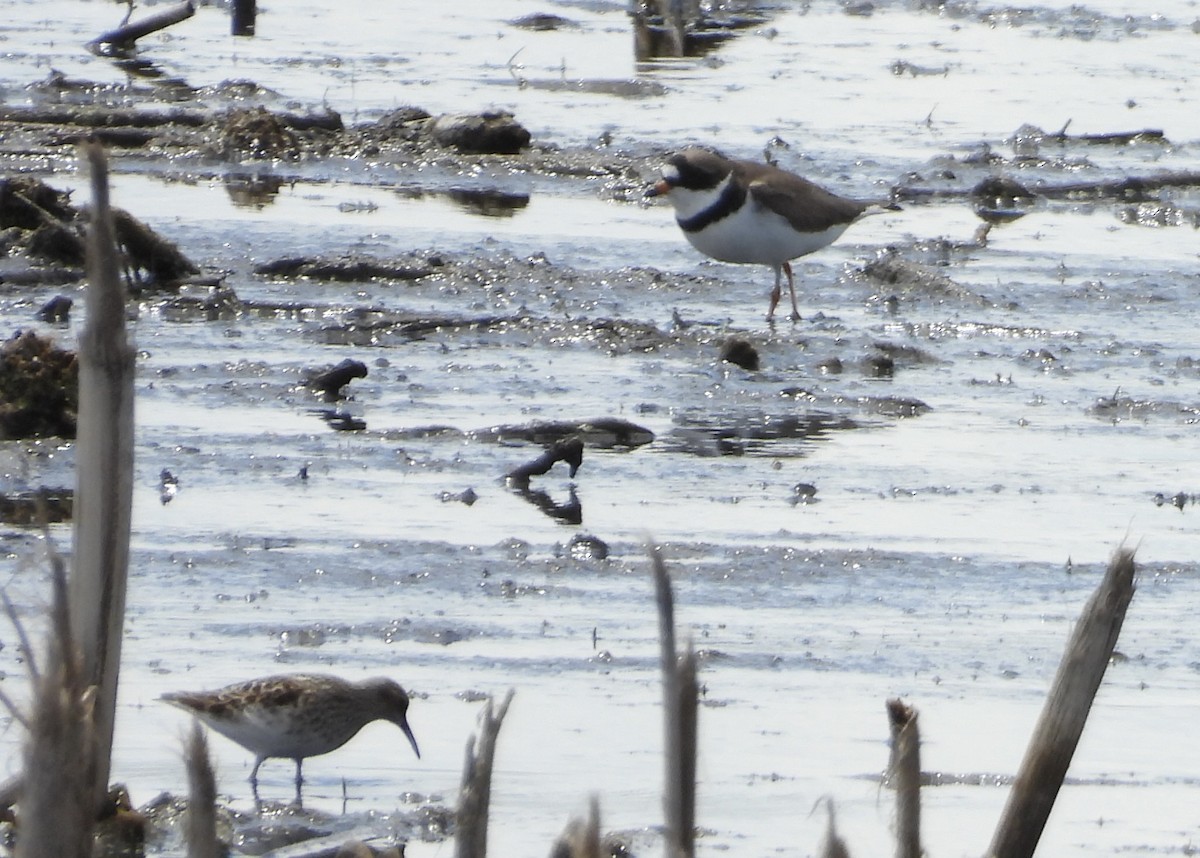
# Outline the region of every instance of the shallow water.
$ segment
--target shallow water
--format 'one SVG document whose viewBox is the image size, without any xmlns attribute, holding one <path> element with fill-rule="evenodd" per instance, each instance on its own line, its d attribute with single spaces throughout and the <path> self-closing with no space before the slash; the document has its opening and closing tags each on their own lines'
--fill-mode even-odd
<svg viewBox="0 0 1200 858">
<path fill-rule="evenodd" d="M 424 755 L 418 763 L 394 728 L 374 725 L 337 754 L 307 762 L 306 806 L 319 812 L 363 814 L 452 802 L 480 693 L 518 692 L 501 737 L 491 826 L 495 854 L 543 853 L 569 816 L 599 794 L 606 829 L 630 831 L 641 855 L 662 815 L 656 630 L 642 540 L 663 540 L 675 576 L 679 618 L 704 651 L 699 814 L 702 851 L 812 854 L 826 825 L 814 803 L 830 795 L 854 854 L 888 851 L 891 796 L 877 781 L 887 758 L 884 699 L 900 695 L 920 709 L 925 767 L 948 783 L 925 791 L 925 846 L 932 855 L 977 855 L 984 849 L 1065 640 L 1114 545 L 1135 543 L 1145 567 L 1112 667 L 1042 845 L 1044 855 L 1183 851 L 1195 842 L 1198 752 L 1190 741 L 1200 658 L 1189 611 L 1197 592 L 1195 508 L 1155 504 L 1155 493 L 1190 492 L 1188 464 L 1198 459 L 1196 190 L 1160 194 L 1185 215 L 1180 225 L 1147 226 L 1123 202 L 1046 201 L 971 247 L 978 219 L 961 197 L 913 203 L 855 226 L 837 245 L 801 262 L 803 323 L 763 324 L 769 271 L 705 263 L 684 243 L 665 207 L 617 201 L 603 181 L 510 174 L 415 174 L 387 163 L 259 164 L 287 181 L 261 205 L 235 203 L 219 165 L 130 160 L 114 164 L 113 198 L 227 281 L 243 301 L 297 302 L 318 310 L 187 322 L 147 299 L 133 327 L 140 354 L 133 580 L 114 773 L 140 801 L 185 788 L 178 748 L 185 720 L 156 696 L 289 669 L 392 675 L 418 695 L 410 716 Z M 892 185 L 968 187 L 997 169 L 1031 186 L 1199 168 L 1200 120 L 1187 100 L 1196 71 L 1195 4 L 1050 4 L 1029 8 L 878 3 L 870 17 L 846 15 L 839 4 L 786 5 L 703 60 L 637 66 L 622 4 L 457 4 L 450 14 L 311 4 L 263 10 L 255 40 L 230 40 L 224 13 L 210 6 L 143 49 L 166 75 L 197 89 L 244 77 L 276 90 L 289 110 L 323 103 L 360 122 L 407 103 L 438 111 L 510 107 L 540 142 L 577 147 L 609 134 L 612 148 L 644 155 L 698 140 L 753 158 L 777 135 L 779 159 L 850 195 L 884 195 Z M 51 69 L 120 88 L 129 78 L 78 46 L 116 23 L 122 7 L 65 1 L 15 4 L 0 47 L 3 101 L 22 104 Z M 500 480 L 541 448 L 486 439 L 494 425 L 620 416 L 653 430 L 655 441 L 635 449 L 590 449 L 573 484 L 557 470 L 535 482 L 553 504 L 579 503 L 583 525 L 563 525 Z M 294 255 L 355 251 L 383 258 L 426 249 L 479 262 L 485 277 L 332 284 L 254 276 L 254 264 Z M 368 423 L 364 433 L 332 432 L 302 378 L 347 356 L 370 366 L 345 407 Z M 348 337 L 345 328 L 359 308 L 508 319 L 492 328 Z M 36 535 L 3 526 L 5 585 L 31 622 L 46 595 Z M 1008 137 L 1027 122 L 1055 132 L 1070 120 L 1069 133 L 1163 129 L 1168 144 L 1043 146 L 1019 162 Z M 963 291 L 891 290 L 860 272 L 887 245 L 950 276 Z M 5 451 L 4 486 L 70 485 L 71 450 Z M 247 754 L 215 738 L 222 792 L 249 808 Z M 625 349 L 592 323 L 633 319 L 666 334 L 651 351 Z M 483 216 L 450 193 L 467 189 L 529 196 L 505 217 Z M 764 355 L 759 373 L 717 362 L 718 345 L 730 333 L 748 337 Z M 14 330 L 53 292 L 0 290 L 0 318 Z M 578 22 L 576 29 L 532 34 L 505 22 L 547 8 Z M 86 198 L 73 162 L 19 163 Z M 290 797 L 290 764 L 264 765 L 263 794 Z M 895 375 L 879 380 L 863 367 L 883 344 L 896 354 Z M 571 554 L 577 533 L 608 542 L 607 561 Z M 6 684 L 21 684 L 23 669 L 7 634 L 0 658 Z M 918 399 L 931 409 L 917 418 L 888 416 L 887 398 Z M 642 97 L 597 94 L 594 83 L 633 80 Z M 17 728 L 2 734 L 6 774 L 19 768 Z M 180 478 L 179 494 L 164 505 L 157 481 L 164 467 Z M 1000 168 L 972 161 L 986 146 L 1010 161 Z M 445 843 L 409 844 L 409 856 L 445 854 Z M 897 60 L 945 74 L 893 74 Z M 815 503 L 796 503 L 798 483 L 816 486 Z M 472 506 L 447 498 L 470 487 L 480 496 Z"/>
</svg>

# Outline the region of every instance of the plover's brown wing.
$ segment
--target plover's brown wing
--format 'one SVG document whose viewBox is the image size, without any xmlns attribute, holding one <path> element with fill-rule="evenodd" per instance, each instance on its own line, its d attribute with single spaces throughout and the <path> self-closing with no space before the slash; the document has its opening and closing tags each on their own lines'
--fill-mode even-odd
<svg viewBox="0 0 1200 858">
<path fill-rule="evenodd" d="M 803 232 L 819 233 L 840 225 L 847 225 L 865 213 L 870 204 L 837 195 L 799 176 L 780 170 L 771 171 L 750 180 L 747 185 L 750 197 L 758 204 L 782 216 L 796 229 Z"/>
</svg>

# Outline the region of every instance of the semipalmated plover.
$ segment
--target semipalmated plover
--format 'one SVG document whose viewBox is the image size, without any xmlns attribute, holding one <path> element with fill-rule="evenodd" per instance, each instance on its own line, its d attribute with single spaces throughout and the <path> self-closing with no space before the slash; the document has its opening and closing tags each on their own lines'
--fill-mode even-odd
<svg viewBox="0 0 1200 858">
<path fill-rule="evenodd" d="M 786 273 L 793 307 L 792 320 L 800 320 L 790 261 L 830 245 L 859 217 L 885 206 L 841 197 L 793 173 L 763 163 L 728 159 L 703 149 L 693 148 L 671 155 L 660 179 L 645 196 L 665 196 L 675 209 L 677 222 L 692 245 L 707 256 L 725 262 L 769 265 L 776 274 L 766 319 L 772 320 L 781 295 L 781 273 Z"/>
</svg>

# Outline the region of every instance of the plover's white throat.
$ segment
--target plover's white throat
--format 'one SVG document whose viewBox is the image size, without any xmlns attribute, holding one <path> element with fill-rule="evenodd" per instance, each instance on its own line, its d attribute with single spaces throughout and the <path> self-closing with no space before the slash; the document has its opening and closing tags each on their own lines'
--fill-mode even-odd
<svg viewBox="0 0 1200 858">
<path fill-rule="evenodd" d="M 749 161 L 727 159 L 707 150 L 689 149 L 671 156 L 659 182 L 647 192 L 647 196 L 665 196 L 675 209 L 676 220 L 690 243 L 705 255 L 724 262 L 768 265 L 776 272 L 767 318 L 772 320 L 781 295 L 781 274 L 786 273 L 793 307 L 792 320 L 800 319 L 790 261 L 832 244 L 856 219 L 881 206 L 839 196 L 797 175 L 766 164 Z"/>
</svg>

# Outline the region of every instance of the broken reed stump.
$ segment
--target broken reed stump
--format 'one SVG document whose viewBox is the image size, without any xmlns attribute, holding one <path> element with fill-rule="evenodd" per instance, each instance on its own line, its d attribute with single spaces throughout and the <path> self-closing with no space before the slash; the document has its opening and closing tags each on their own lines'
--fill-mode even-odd
<svg viewBox="0 0 1200 858">
<path fill-rule="evenodd" d="M 478 738 L 472 734 L 467 743 L 465 764 L 456 813 L 455 858 L 485 858 L 487 851 L 487 834 L 492 770 L 497 736 L 516 690 L 510 688 L 499 708 L 493 709 L 493 700 L 489 698 L 480 716 L 480 730 Z"/>
<path fill-rule="evenodd" d="M 231 4 L 231 35 L 250 37 L 255 36 L 256 8 L 256 0 L 234 0 Z"/>
<path fill-rule="evenodd" d="M 695 853 L 695 785 L 697 746 L 698 685 L 696 677 L 696 659 L 690 640 L 683 655 L 677 653 L 675 637 L 673 599 L 669 576 L 659 546 L 649 547 L 655 583 L 660 635 L 661 662 L 664 691 L 665 757 L 664 810 L 666 833 L 666 855 L 670 858 L 691 858 Z"/>
<path fill-rule="evenodd" d="M 53 596 L 44 667 L 39 675 L 32 650 L 27 649 L 34 699 L 26 725 L 25 767 L 20 788 L 20 828 L 15 848 L 15 858 L 91 858 L 97 806 L 93 785 L 96 781 L 95 764 L 94 695 L 72 634 L 65 569 L 60 556 L 51 556 Z"/>
<path fill-rule="evenodd" d="M 887 701 L 891 743 L 888 777 L 896 793 L 896 858 L 921 858 L 922 850 L 920 843 L 920 741 L 916 710 L 897 699 Z"/>
<path fill-rule="evenodd" d="M 1135 588 L 1134 551 L 1122 547 L 1114 555 L 1100 584 L 1086 605 L 1067 646 L 987 853 L 988 858 L 1029 858 L 1033 855 L 1062 784 L 1086 722 L 1093 701 L 1111 657 Z"/>
<path fill-rule="evenodd" d="M 636 0 L 631 5 L 631 15 L 635 40 L 635 58 L 640 61 L 658 57 L 684 57 L 686 50 L 688 33 L 701 19 L 699 0 Z M 652 19 L 658 19 L 659 24 L 651 24 Z"/>
<path fill-rule="evenodd" d="M 78 763 L 93 774 L 94 810 L 103 806 L 107 794 L 124 618 L 130 534 L 133 472 L 135 350 L 126 338 L 125 304 L 109 202 L 107 160 L 101 145 L 89 142 L 82 150 L 91 171 L 93 202 L 88 238 L 87 323 L 78 340 L 79 390 L 73 542 L 73 568 L 68 592 L 73 636 L 83 654 L 83 684 L 96 687 L 94 763 Z"/>
<path fill-rule="evenodd" d="M 837 831 L 835 815 L 835 805 L 831 798 L 827 797 L 821 800 L 827 804 L 827 829 L 817 854 L 819 858 L 850 858 L 850 853 L 843 839 Z"/>
<path fill-rule="evenodd" d="M 221 858 L 226 852 L 217 839 L 216 826 L 216 781 L 209 754 L 206 736 L 198 720 L 193 722 L 193 727 L 185 745 L 185 758 L 189 788 L 188 801 L 184 829 L 187 848 L 187 858 Z"/>
<path fill-rule="evenodd" d="M 98 54 L 118 53 L 127 52 L 133 48 L 137 40 L 191 17 L 195 13 L 195 8 L 191 0 L 185 2 L 136 22 L 126 24 L 114 30 L 102 34 L 88 43 L 89 49 Z"/>
<path fill-rule="evenodd" d="M 603 858 L 601 850 L 599 799 L 593 794 L 589 803 L 588 813 L 585 820 L 574 818 L 569 822 L 564 831 L 551 849 L 550 858 Z"/>
</svg>

